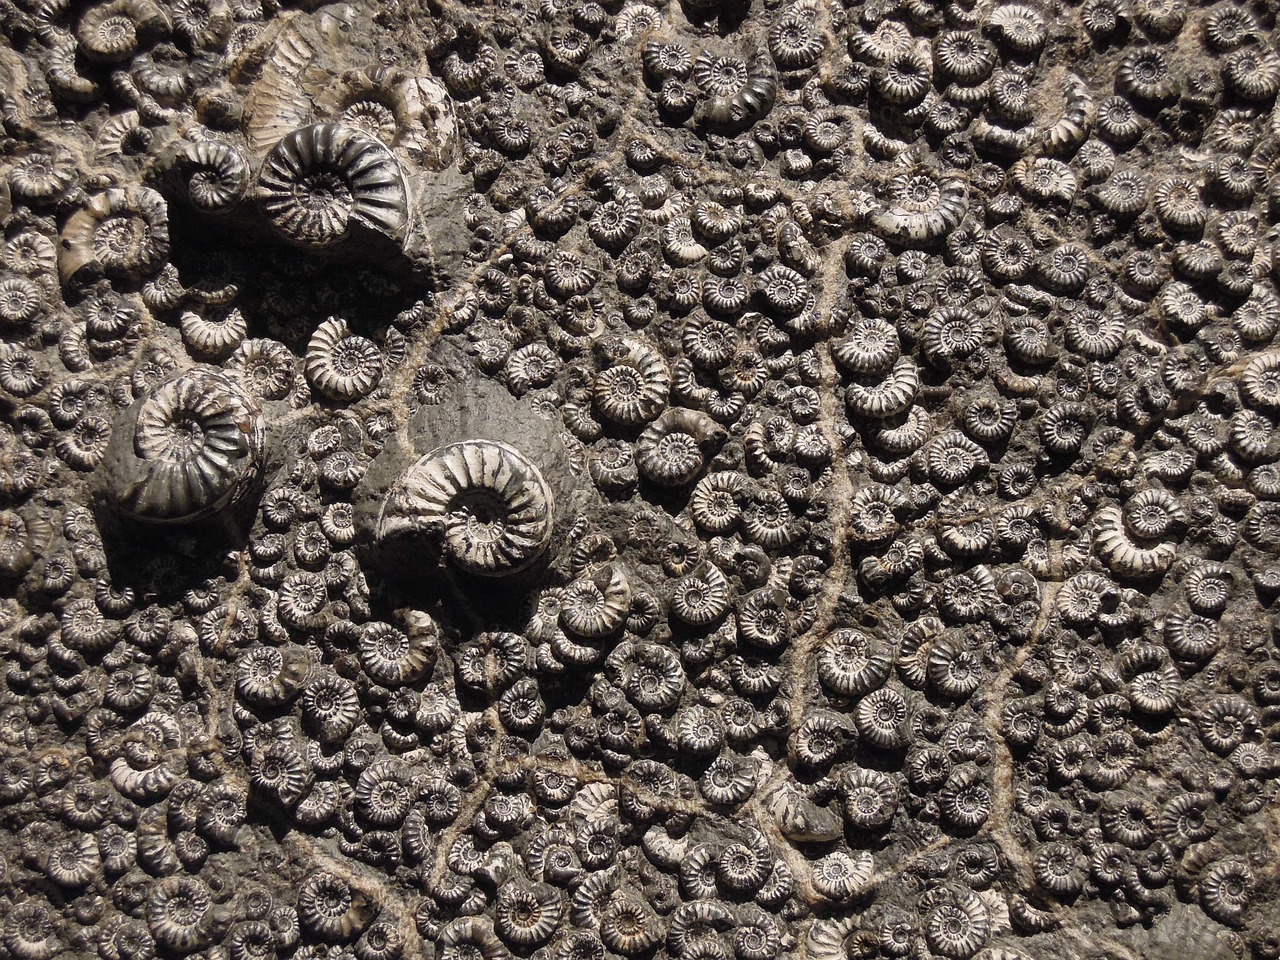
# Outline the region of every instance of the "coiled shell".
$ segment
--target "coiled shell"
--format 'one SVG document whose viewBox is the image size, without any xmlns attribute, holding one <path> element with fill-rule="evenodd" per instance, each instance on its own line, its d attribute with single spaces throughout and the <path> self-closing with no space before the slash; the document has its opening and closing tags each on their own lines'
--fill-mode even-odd
<svg viewBox="0 0 1280 960">
<path fill-rule="evenodd" d="M 123 515 L 146 522 L 183 523 L 209 516 L 238 502 L 253 488 L 264 461 L 266 429 L 260 406 L 231 380 L 214 371 L 197 367 L 163 383 L 118 419 L 102 469 L 107 479 L 109 500 Z"/>
<path fill-rule="evenodd" d="M 403 474 L 378 514 L 375 537 L 380 541 L 408 535 L 440 541 L 450 562 L 464 572 L 490 577 L 507 576 L 529 567 L 544 553 L 551 540 L 555 510 L 553 493 L 535 464 L 510 445 L 494 441 L 474 440 L 447 445 L 428 452 Z"/>
<path fill-rule="evenodd" d="M 400 165 L 389 149 L 373 136 L 341 123 L 314 124 L 295 131 L 275 145 L 264 161 L 258 177 L 256 199 L 262 213 L 281 237 L 304 248 L 326 248 L 355 237 L 384 237 L 401 245 L 409 228 L 410 215 L 406 185 Z"/>
</svg>

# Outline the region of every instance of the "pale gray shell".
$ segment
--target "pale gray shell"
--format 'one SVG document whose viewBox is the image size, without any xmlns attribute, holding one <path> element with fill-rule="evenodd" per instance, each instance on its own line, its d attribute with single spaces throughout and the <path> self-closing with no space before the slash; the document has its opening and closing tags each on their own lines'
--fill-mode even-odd
<svg viewBox="0 0 1280 960">
<path fill-rule="evenodd" d="M 499 577 L 518 572 L 535 562 L 550 544 L 554 523 L 554 495 L 536 466 L 512 446 L 495 441 L 471 440 L 445 446 L 429 452 L 407 470 L 386 501 L 377 521 L 376 536 L 379 541 L 411 534 L 441 540 L 446 558 L 462 571 L 482 576 Z"/>
<path fill-rule="evenodd" d="M 961 180 L 953 178 L 938 181 L 926 174 L 902 175 L 893 180 L 891 202 L 872 216 L 871 222 L 877 233 L 886 239 L 902 243 L 927 243 L 939 241 L 959 225 L 968 210 L 968 189 Z"/>
<path fill-rule="evenodd" d="M 265 423 L 259 405 L 233 382 L 217 372 L 196 367 L 164 382 L 124 413 L 117 422 L 102 470 L 108 482 L 108 497 L 117 510 L 133 519 L 161 523 L 182 523 L 205 517 L 229 506 L 254 486 L 265 456 Z"/>
<path fill-rule="evenodd" d="M 93 196 L 68 219 L 62 230 L 59 258 L 59 271 L 64 283 L 84 283 L 100 276 L 136 280 L 151 274 L 165 261 L 170 251 L 168 208 L 163 197 L 150 187 L 112 187 Z"/>
<path fill-rule="evenodd" d="M 184 144 L 173 153 L 169 172 L 175 187 L 191 206 L 200 212 L 212 215 L 222 215 L 234 211 L 248 193 L 251 177 L 248 162 L 236 147 L 223 141 L 203 140 Z"/>
<path fill-rule="evenodd" d="M 698 119 L 710 126 L 724 130 L 739 130 L 750 126 L 764 117 L 772 110 L 777 94 L 777 80 L 772 63 L 767 56 L 758 55 L 745 64 L 736 58 L 714 57 L 706 52 L 698 57 L 694 67 L 694 77 L 706 93 L 706 98 L 698 109 Z M 742 71 L 740 79 L 731 86 L 716 81 L 718 64 L 732 63 L 735 68 Z"/>
<path fill-rule="evenodd" d="M 316 110 L 320 117 L 351 123 L 369 104 L 385 108 L 386 129 L 371 130 L 367 125 L 355 123 L 416 163 L 435 171 L 450 166 L 457 148 L 457 122 L 452 103 L 443 84 L 433 77 L 412 75 L 396 67 L 377 66 L 345 71 L 335 84 L 319 92 L 316 98 Z"/>
<path fill-rule="evenodd" d="M 378 385 L 384 371 L 384 360 L 376 344 L 367 338 L 351 333 L 342 318 L 329 318 L 317 327 L 308 345 L 304 366 L 304 371 L 311 384 L 322 394 L 337 400 L 350 401 L 363 397 Z"/>
<path fill-rule="evenodd" d="M 1145 545 L 1136 542 L 1125 528 L 1120 507 L 1108 507 L 1099 512 L 1095 540 L 1095 549 L 1111 571 L 1122 578 L 1139 579 L 1163 575 L 1172 565 L 1176 557 L 1176 546 L 1169 542 L 1161 542 Z"/>
<path fill-rule="evenodd" d="M 299 128 L 275 145 L 264 161 L 258 177 L 256 200 L 263 214 L 281 238 L 307 248 L 326 248 L 355 236 L 388 238 L 401 245 L 409 229 L 410 214 L 407 189 L 399 162 L 386 146 L 370 135 L 342 123 L 325 123 Z"/>
<path fill-rule="evenodd" d="M 775 821 L 779 832 L 791 840 L 808 843 L 827 842 L 843 836 L 843 825 L 838 814 L 826 807 L 817 804 L 789 782 L 781 781 L 765 794 L 762 802 Z"/>
</svg>

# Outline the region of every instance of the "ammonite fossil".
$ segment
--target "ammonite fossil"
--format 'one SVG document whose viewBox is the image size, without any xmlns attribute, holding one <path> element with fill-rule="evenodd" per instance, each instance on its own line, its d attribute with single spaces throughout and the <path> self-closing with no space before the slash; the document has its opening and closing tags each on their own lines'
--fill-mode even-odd
<svg viewBox="0 0 1280 960">
<path fill-rule="evenodd" d="M 259 405 L 228 378 L 218 373 L 197 368 L 183 373 L 159 386 L 118 420 L 112 440 L 103 467 L 109 474 L 109 497 L 120 513 L 137 520 L 161 523 L 182 523 L 206 517 L 230 505 L 253 486 L 264 460 L 266 428 Z"/>
<path fill-rule="evenodd" d="M 160 193 L 145 187 L 116 187 L 95 195 L 69 218 L 61 233 L 62 245 L 59 261 L 60 273 L 65 283 L 80 283 L 105 274 L 109 277 L 135 280 L 147 276 L 159 268 L 169 255 L 170 247 L 167 206 Z"/>
<path fill-rule="evenodd" d="M 730 56 L 715 56 L 704 52 L 695 62 L 692 76 L 706 99 L 699 109 L 701 119 L 709 125 L 721 129 L 740 129 L 748 127 L 769 113 L 777 94 L 777 80 L 767 57 L 757 55 L 749 62 Z"/>
<path fill-rule="evenodd" d="M 469 440 L 444 446 L 428 452 L 404 473 L 379 513 L 375 535 L 379 541 L 411 535 L 438 540 L 448 561 L 463 572 L 490 577 L 501 577 L 521 571 L 536 561 L 547 549 L 553 530 L 555 497 L 535 464 L 510 445 L 487 440 Z"/>
<path fill-rule="evenodd" d="M 198 211 L 211 215 L 221 215 L 234 210 L 248 192 L 251 175 L 246 159 L 233 145 L 213 140 L 203 140 L 184 144 L 174 152 L 170 174 L 179 193 Z"/>
<path fill-rule="evenodd" d="M 957 179 L 936 180 L 926 174 L 917 174 L 913 176 L 901 175 L 891 183 L 891 203 L 872 217 L 872 225 L 884 238 L 903 243 L 929 243 L 938 241 L 958 226 L 968 209 L 968 193 L 963 183 Z"/>
<path fill-rule="evenodd" d="M 329 247 L 362 232 L 402 242 L 408 227 L 409 213 L 406 187 L 400 165 L 389 149 L 373 136 L 341 123 L 324 123 L 300 128 L 276 144 L 268 155 L 259 174 L 256 197 L 260 208 L 274 229 L 286 240 L 309 249 Z"/>
</svg>

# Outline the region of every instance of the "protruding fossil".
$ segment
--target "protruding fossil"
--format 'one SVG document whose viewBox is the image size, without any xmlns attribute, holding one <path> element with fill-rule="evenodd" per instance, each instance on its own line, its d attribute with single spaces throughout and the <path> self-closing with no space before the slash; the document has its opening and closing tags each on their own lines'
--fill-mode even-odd
<svg viewBox="0 0 1280 960">
<path fill-rule="evenodd" d="M 81 283 L 103 274 L 115 278 L 140 279 L 154 272 L 168 257 L 170 250 L 167 204 L 159 193 L 146 187 L 116 187 L 93 196 L 84 206 L 70 217 L 62 230 L 59 268 L 64 283 Z"/>
<path fill-rule="evenodd" d="M 504 443 L 485 440 L 471 440 L 445 446 L 429 452 L 406 471 L 379 514 L 376 536 L 379 541 L 409 534 L 439 539 L 449 562 L 466 572 L 483 576 L 500 577 L 520 571 L 536 561 L 547 548 L 553 531 L 554 497 L 538 468 L 515 448 Z"/>
<path fill-rule="evenodd" d="M 167 381 L 127 411 L 117 423 L 103 468 L 107 474 L 109 499 L 120 512 L 133 519 L 162 523 L 183 523 L 211 515 L 233 503 L 252 487 L 264 460 L 265 424 L 258 404 L 229 379 L 218 373 L 196 368 Z"/>
<path fill-rule="evenodd" d="M 178 192 L 196 209 L 205 214 L 220 215 L 233 211 L 247 194 L 251 177 L 247 161 L 238 149 L 230 143 L 212 140 L 183 143 L 173 154 L 169 169 L 169 173 Z"/>
<path fill-rule="evenodd" d="M 698 112 L 699 118 L 710 126 L 720 129 L 734 130 L 748 127 L 768 114 L 772 108 L 777 95 L 777 81 L 772 65 L 767 57 L 759 54 L 749 62 L 730 56 L 715 56 L 704 52 L 694 63 L 693 78 L 706 97 Z"/>
<path fill-rule="evenodd" d="M 0 18 L 0 880 L 0 960 L 513 960 L 848 960 L 1021 960 L 1280 959 L 1280 890 L 1273 871 L 1280 707 L 1280 107 L 1277 3 L 1170 0 L 825 3 L 814 0 L 603 0 L 444 4 L 305 0 L 10 0 Z"/>
<path fill-rule="evenodd" d="M 703 413 L 681 408 L 669 410 L 646 428 L 638 441 L 636 458 L 642 475 L 657 484 L 670 487 L 682 486 L 694 480 L 705 466 L 707 457 L 724 441 L 727 433 Z"/>
<path fill-rule="evenodd" d="M 321 115 L 363 130 L 399 151 L 403 151 L 413 161 L 433 170 L 443 169 L 453 162 L 457 137 L 457 123 L 448 94 L 441 82 L 429 76 L 414 76 L 398 68 L 377 66 L 348 71 L 317 96 L 317 110 Z"/>
<path fill-rule="evenodd" d="M 399 163 L 387 147 L 371 135 L 339 122 L 302 127 L 280 141 L 269 153 L 259 174 L 256 198 L 265 217 L 282 237 L 302 247 L 325 248 L 360 234 L 383 237 L 402 244 L 409 227 L 409 209 L 406 184 Z"/>
<path fill-rule="evenodd" d="M 968 209 L 968 192 L 962 181 L 952 178 L 939 181 L 926 174 L 920 173 L 913 175 L 900 175 L 891 184 L 891 199 L 887 207 L 872 216 L 872 224 L 878 233 L 887 239 L 905 243 L 930 243 L 939 241 L 959 225 Z"/>
<path fill-rule="evenodd" d="M 363 397 L 378 384 L 383 372 L 384 361 L 375 344 L 367 338 L 349 333 L 344 319 L 330 318 L 318 326 L 309 343 L 304 368 L 307 378 L 319 392 L 336 400 L 349 401 Z"/>
<path fill-rule="evenodd" d="M 787 838 L 798 842 L 811 843 L 825 842 L 838 838 L 843 832 L 842 820 L 835 812 L 817 804 L 790 783 L 784 781 L 777 784 L 766 793 L 763 800 L 765 807 L 774 818 L 780 833 Z"/>
</svg>

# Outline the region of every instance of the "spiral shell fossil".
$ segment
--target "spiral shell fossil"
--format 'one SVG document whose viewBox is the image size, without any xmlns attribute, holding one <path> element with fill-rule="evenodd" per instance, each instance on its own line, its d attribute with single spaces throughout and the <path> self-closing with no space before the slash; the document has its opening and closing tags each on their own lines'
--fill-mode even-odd
<svg viewBox="0 0 1280 960">
<path fill-rule="evenodd" d="M 439 80 L 429 76 L 411 74 L 404 70 L 382 65 L 345 71 L 335 84 L 319 93 L 316 106 L 322 114 L 362 130 L 393 148 L 404 151 L 410 160 L 433 170 L 443 169 L 451 163 L 457 148 L 457 120 L 446 90 Z"/>
<path fill-rule="evenodd" d="M 759 54 L 748 62 L 733 56 L 714 56 L 709 53 L 702 53 L 692 66 L 694 79 L 707 97 L 698 110 L 703 121 L 717 128 L 733 130 L 749 126 L 768 114 L 773 106 L 777 90 L 777 81 L 768 58 Z"/>
<path fill-rule="evenodd" d="M 300 128 L 281 140 L 267 156 L 258 175 L 254 198 L 266 219 L 282 238 L 305 248 L 331 247 L 351 237 L 385 238 L 401 244 L 409 227 L 410 214 L 406 187 L 399 162 L 385 145 L 372 136 L 342 123 L 322 123 Z"/>
<path fill-rule="evenodd" d="M 248 163 L 234 145 L 211 140 L 188 143 L 176 150 L 170 162 L 170 173 L 178 190 L 193 207 L 204 214 L 220 215 L 232 212 L 247 195 L 250 186 L 251 174 Z"/>
<path fill-rule="evenodd" d="M 124 514 L 138 520 L 161 523 L 182 523 L 202 518 L 233 505 L 252 489 L 263 463 L 266 427 L 260 406 L 224 375 L 196 368 L 164 382 L 121 417 L 113 431 L 110 452 L 103 466 L 109 478 L 111 503 Z"/>
<path fill-rule="evenodd" d="M 923 243 L 936 242 L 957 227 L 968 209 L 968 192 L 962 181 L 953 178 L 940 181 L 921 173 L 913 175 L 899 175 L 891 185 L 891 201 L 888 206 L 874 214 L 871 221 L 876 230 L 884 237 L 902 243 Z"/>
<path fill-rule="evenodd" d="M 117 187 L 95 195 L 69 218 L 62 230 L 58 269 L 65 283 L 80 283 L 103 274 L 113 277 L 138 279 L 155 270 L 168 257 L 170 246 L 167 204 L 159 193 L 146 187 Z"/>
<path fill-rule="evenodd" d="M 462 571 L 480 576 L 501 577 L 517 573 L 536 562 L 548 548 L 553 530 L 555 499 L 537 467 L 512 446 L 494 441 L 477 440 L 454 443 L 427 453 L 404 473 L 379 513 L 375 536 L 380 540 L 410 536 L 439 541 L 448 560 Z"/>
<path fill-rule="evenodd" d="M 815 0 L 549 0 L 454 4 L 240 0 L 13 0 L 0 20 L 0 960 L 206 960 L 928 960 L 1280 958 L 1275 852 L 1280 706 L 1280 34 L 1274 2 L 1161 0 L 820 3 Z"/>
<path fill-rule="evenodd" d="M 320 393 L 338 400 L 355 400 L 367 394 L 378 384 L 383 372 L 384 360 L 376 344 L 365 337 L 353 334 L 348 329 L 346 322 L 340 318 L 329 318 L 317 327 L 309 342 L 304 367 L 308 379 Z"/>
</svg>

